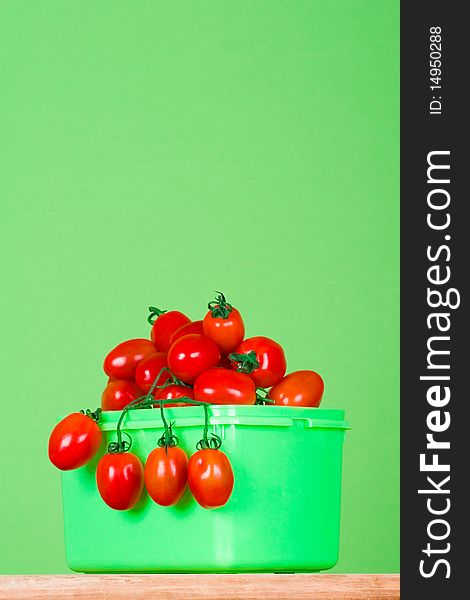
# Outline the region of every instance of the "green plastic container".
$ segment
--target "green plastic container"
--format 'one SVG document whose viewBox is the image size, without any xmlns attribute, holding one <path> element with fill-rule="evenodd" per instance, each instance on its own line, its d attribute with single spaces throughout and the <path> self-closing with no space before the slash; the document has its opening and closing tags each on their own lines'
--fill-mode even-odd
<svg viewBox="0 0 470 600">
<path fill-rule="evenodd" d="M 171 509 L 158 506 L 145 493 L 136 507 L 128 512 L 113 511 L 100 499 L 95 480 L 96 465 L 108 442 L 114 440 L 119 413 L 103 413 L 101 424 L 105 439 L 102 450 L 92 463 L 80 469 L 62 473 L 66 549 L 67 563 L 75 572 L 313 572 L 331 568 L 338 562 L 343 433 L 348 428 L 341 410 L 268 406 L 211 406 L 211 429 L 223 439 L 222 449 L 230 458 L 236 478 L 233 493 L 226 506 L 213 510 L 202 509 L 187 490 L 181 502 Z M 158 410 L 130 410 L 123 427 L 133 438 L 132 450 L 144 462 L 163 431 Z M 204 410 L 201 406 L 165 409 L 169 420 L 175 421 L 174 430 L 189 457 L 202 434 Z"/>
</svg>

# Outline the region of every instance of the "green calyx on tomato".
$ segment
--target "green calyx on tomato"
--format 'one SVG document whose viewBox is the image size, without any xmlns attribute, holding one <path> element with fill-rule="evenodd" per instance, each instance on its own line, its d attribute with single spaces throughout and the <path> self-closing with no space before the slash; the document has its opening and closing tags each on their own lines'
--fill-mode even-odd
<svg viewBox="0 0 470 600">
<path fill-rule="evenodd" d="M 236 371 L 244 373 L 249 374 L 255 370 L 260 367 L 259 360 L 258 362 L 256 352 L 253 350 L 247 353 L 231 353 L 228 357 L 233 363 L 237 363 Z"/>
<path fill-rule="evenodd" d="M 248 358 L 247 362 L 240 367 L 245 371 L 251 371 L 247 374 L 254 380 L 256 387 L 269 388 L 278 383 L 284 377 L 287 365 L 285 355 L 282 346 L 272 339 L 264 336 L 254 336 L 256 337 L 246 338 L 235 350 L 234 358 L 240 358 L 239 355 L 248 354 L 254 351 L 259 366 L 253 369 L 255 366 L 253 358 Z M 239 366 L 236 360 L 232 366 L 235 370 Z"/>
<path fill-rule="evenodd" d="M 211 432 L 210 437 L 203 438 L 198 442 L 196 446 L 197 450 L 204 450 L 208 449 L 217 450 L 221 448 L 222 442 L 221 438 L 217 435 Z"/>
<path fill-rule="evenodd" d="M 218 318 L 227 319 L 233 308 L 231 304 L 227 303 L 224 295 L 222 292 L 216 291 L 217 295 L 215 300 L 208 302 L 208 308 L 211 312 L 213 318 Z"/>
<path fill-rule="evenodd" d="M 158 447 L 167 449 L 170 447 L 174 447 L 178 446 L 179 442 L 178 437 L 172 433 L 172 428 L 175 423 L 173 420 L 168 427 L 168 431 L 165 430 L 161 437 L 158 439 L 157 443 Z"/>
<path fill-rule="evenodd" d="M 162 310 L 155 307 L 150 306 L 148 309 L 150 312 L 147 318 L 148 324 L 153 325 L 158 317 L 163 314 L 167 312 L 167 310 Z"/>
<path fill-rule="evenodd" d="M 256 391 L 256 399 L 255 404 L 258 405 L 274 404 L 274 400 L 269 397 L 269 391 L 263 388 L 257 388 Z"/>
<path fill-rule="evenodd" d="M 165 417 L 163 405 L 163 401 L 160 404 L 160 411 L 161 417 L 164 427 L 164 431 L 162 435 L 157 442 L 159 447 L 165 448 L 166 453 L 169 447 L 174 447 L 178 446 L 179 441 L 176 435 L 173 434 L 172 429 L 174 422 L 168 423 Z"/>
<path fill-rule="evenodd" d="M 91 409 L 82 410 L 78 411 L 82 414 L 83 414 L 92 419 L 97 423 L 99 423 L 101 418 L 102 412 L 102 408 L 98 408 L 94 411 L 89 410 Z"/>
<path fill-rule="evenodd" d="M 108 443 L 107 452 L 109 454 L 118 454 L 127 452 L 131 449 L 132 445 L 132 438 L 128 433 L 119 431 L 118 434 L 118 441 Z M 128 439 L 122 439 L 122 434 L 124 434 Z"/>
<path fill-rule="evenodd" d="M 203 404 L 204 410 L 204 426 L 203 435 L 202 439 L 198 442 L 196 446 L 197 450 L 209 450 L 207 449 L 217 450 L 221 447 L 222 441 L 220 437 L 216 434 L 212 432 L 209 437 L 209 426 L 210 422 L 208 408 L 208 404 Z"/>
</svg>

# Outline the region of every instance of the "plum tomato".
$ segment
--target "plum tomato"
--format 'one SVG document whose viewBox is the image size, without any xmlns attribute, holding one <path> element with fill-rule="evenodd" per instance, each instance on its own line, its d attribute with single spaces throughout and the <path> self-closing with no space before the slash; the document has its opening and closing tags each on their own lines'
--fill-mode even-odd
<svg viewBox="0 0 470 600">
<path fill-rule="evenodd" d="M 203 372 L 196 380 L 194 384 L 194 393 L 196 401 L 206 402 L 214 404 L 254 404 L 256 400 L 256 390 L 254 382 L 248 375 L 224 368 L 216 367 Z"/>
<path fill-rule="evenodd" d="M 238 310 L 226 301 L 225 297 L 221 292 L 217 292 L 218 294 L 216 300 L 209 303 L 208 306 L 209 310 L 205 316 L 203 322 L 204 335 L 215 341 L 219 347 L 222 355 L 226 355 L 234 351 L 243 340 L 245 332 L 244 322 Z"/>
<path fill-rule="evenodd" d="M 217 508 L 226 504 L 230 497 L 233 490 L 234 482 L 234 476 L 231 464 L 225 453 L 217 449 L 201 449 L 190 457 L 188 467 L 188 483 L 192 494 L 196 501 L 204 508 Z"/>
<path fill-rule="evenodd" d="M 275 405 L 293 406 L 302 407 L 317 407 L 320 405 L 324 390 L 324 383 L 322 377 L 314 371 L 310 370 L 300 370 L 291 373 L 286 376 L 270 390 L 269 397 L 273 400 Z"/>
<path fill-rule="evenodd" d="M 230 357 L 233 362 L 232 368 L 249 374 L 255 383 L 256 387 L 268 388 L 278 383 L 284 377 L 286 370 L 286 360 L 284 352 L 280 344 L 267 337 L 261 336 L 255 336 L 244 340 Z M 247 355 L 251 353 L 255 353 L 249 356 L 257 357 L 255 364 L 247 359 L 245 364 L 243 354 Z"/>
<path fill-rule="evenodd" d="M 155 391 L 154 398 L 158 400 L 176 400 L 183 397 L 194 399 L 194 395 L 193 388 L 181 385 L 171 384 L 163 388 Z M 177 402 L 175 403 L 165 403 L 164 406 L 167 407 L 192 406 L 183 402 Z"/>
<path fill-rule="evenodd" d="M 135 376 L 135 372 L 138 364 L 145 358 L 151 354 L 156 352 L 155 346 L 150 340 L 138 338 L 125 341 L 121 343 L 108 353 L 104 361 L 103 367 L 106 374 L 110 377 L 116 379 L 123 379 L 133 381 Z"/>
<path fill-rule="evenodd" d="M 109 381 L 104 390 L 101 397 L 101 408 L 105 411 L 110 411 L 121 410 L 131 402 L 144 395 L 144 391 L 134 383 L 129 381 L 114 379 Z"/>
<path fill-rule="evenodd" d="M 166 507 L 173 506 L 179 502 L 185 491 L 187 484 L 188 459 L 186 454 L 179 446 L 169 446 L 167 447 L 158 447 L 151 451 L 147 459 L 144 470 L 144 478 L 146 488 L 151 498 L 158 504 Z"/>
<path fill-rule="evenodd" d="M 140 498 L 142 494 L 144 483 L 144 471 L 142 463 L 137 456 L 129 452 L 120 452 L 118 453 L 108 453 L 103 456 L 98 463 L 96 473 L 96 479 L 98 490 L 102 498 L 107 505 L 116 510 L 128 510 L 134 507 Z"/>
<path fill-rule="evenodd" d="M 136 369 L 135 376 L 136 384 L 146 393 L 149 391 L 162 369 L 168 367 L 167 362 L 167 354 L 162 352 L 156 352 L 148 356 L 140 362 Z M 163 385 L 171 376 L 168 371 L 164 371 L 158 379 L 157 385 Z"/>
<path fill-rule="evenodd" d="M 216 343 L 211 339 L 201 335 L 193 334 L 180 338 L 174 342 L 169 351 L 167 359 L 170 370 L 177 378 L 188 384 L 193 384 L 196 379 L 202 372 L 211 368 L 217 365 L 220 359 L 220 352 Z"/>
<path fill-rule="evenodd" d="M 70 470 L 79 468 L 90 462 L 96 454 L 101 444 L 102 438 L 102 433 L 98 425 L 94 419 L 82 413 L 72 413 L 60 421 L 54 428 L 50 436 L 48 446 L 48 453 L 50 461 L 58 468 L 62 470 Z"/>
<path fill-rule="evenodd" d="M 178 339 L 184 336 L 192 334 L 204 335 L 203 328 L 203 320 L 196 320 L 198 321 L 193 321 L 184 325 L 178 329 L 174 332 L 170 339 L 170 347 Z"/>
<path fill-rule="evenodd" d="M 151 339 L 158 351 L 167 353 L 171 345 L 170 340 L 175 331 L 176 331 L 184 325 L 188 324 L 192 321 L 188 317 L 179 311 L 174 310 L 170 311 L 166 311 L 153 307 L 149 307 L 150 313 L 148 321 L 152 326 L 151 335 Z"/>
</svg>

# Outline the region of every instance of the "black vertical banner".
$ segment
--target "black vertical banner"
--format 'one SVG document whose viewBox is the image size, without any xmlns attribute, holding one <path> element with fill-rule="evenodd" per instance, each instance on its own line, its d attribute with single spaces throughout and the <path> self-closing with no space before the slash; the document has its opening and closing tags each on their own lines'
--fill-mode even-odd
<svg viewBox="0 0 470 600">
<path fill-rule="evenodd" d="M 401 2 L 401 384 L 401 592 L 403 598 L 449 599 L 466 597 L 464 576 L 470 570 L 465 542 L 469 529 L 467 479 L 470 442 L 469 415 L 470 396 L 467 381 L 470 374 L 469 332 L 467 307 L 470 252 L 470 231 L 466 217 L 470 203 L 469 191 L 465 189 L 470 174 L 469 153 L 463 143 L 468 133 L 468 122 L 464 89 L 468 88 L 468 25 L 464 16 L 465 2 Z"/>
</svg>

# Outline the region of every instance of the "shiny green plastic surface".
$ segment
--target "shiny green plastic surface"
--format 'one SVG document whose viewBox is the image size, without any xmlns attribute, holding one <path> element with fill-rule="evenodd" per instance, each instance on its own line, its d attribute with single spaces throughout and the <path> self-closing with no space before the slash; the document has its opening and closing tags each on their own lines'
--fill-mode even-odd
<svg viewBox="0 0 470 600">
<path fill-rule="evenodd" d="M 196 504 L 188 489 L 179 505 L 171 508 L 158 507 L 145 493 L 136 507 L 129 512 L 117 512 L 105 505 L 98 494 L 95 481 L 96 464 L 109 442 L 115 439 L 116 424 L 120 413 L 103 413 L 101 424 L 105 439 L 102 450 L 90 464 L 76 471 L 63 472 L 62 479 L 67 563 L 73 570 L 87 572 L 301 572 L 324 570 L 333 567 L 338 560 L 343 433 L 348 428 L 341 410 L 263 406 L 211 406 L 211 429 L 223 439 L 222 450 L 230 457 L 235 477 L 234 491 L 228 503 L 220 509 L 206 510 Z M 131 410 L 124 422 L 124 428 L 133 438 L 133 450 L 144 462 L 162 432 L 159 410 Z M 203 407 L 166 408 L 168 419 L 175 422 L 174 430 L 189 457 L 203 433 Z"/>
</svg>

